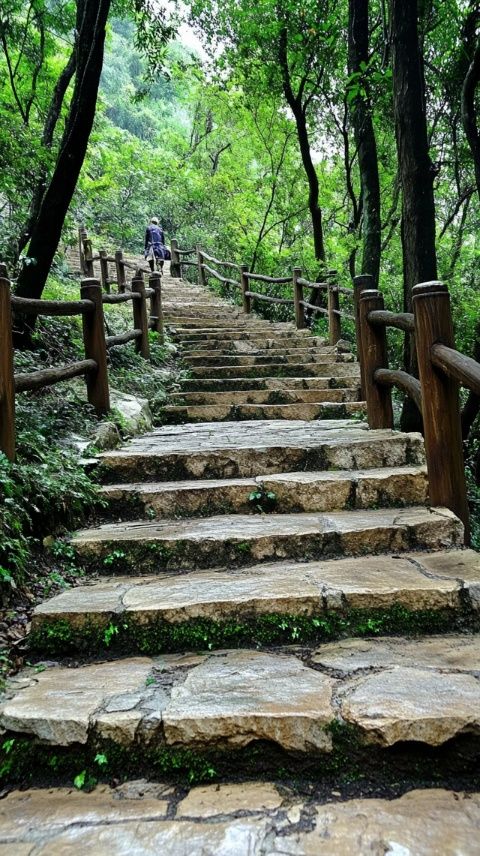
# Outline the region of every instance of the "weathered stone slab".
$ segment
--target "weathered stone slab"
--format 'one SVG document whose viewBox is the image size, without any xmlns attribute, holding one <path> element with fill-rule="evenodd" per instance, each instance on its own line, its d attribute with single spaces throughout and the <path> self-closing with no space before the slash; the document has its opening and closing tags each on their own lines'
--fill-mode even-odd
<svg viewBox="0 0 480 856">
<path fill-rule="evenodd" d="M 398 557 L 384 556 L 302 563 L 282 562 L 226 571 L 216 570 L 171 576 L 129 578 L 125 577 L 69 589 L 38 606 L 33 617 L 33 628 L 38 629 L 44 621 L 62 619 L 78 629 L 85 624 L 107 624 L 113 618 L 126 614 L 145 624 L 161 619 L 170 622 L 180 622 L 198 618 L 225 619 L 233 615 L 240 619 L 272 613 L 295 615 L 312 615 L 333 610 L 388 608 L 398 604 L 412 611 L 445 609 L 460 610 L 463 605 L 463 580 L 438 578 L 424 573 L 423 566 L 429 561 L 429 553 Z M 380 641 L 347 640 L 321 647 L 312 660 L 328 668 L 348 671 L 375 665 L 373 658 L 380 657 L 378 665 L 405 664 L 402 645 L 397 661 L 394 655 L 396 643 L 392 640 L 383 650 Z M 474 656 L 476 648 L 470 637 L 461 637 L 459 644 L 454 642 L 450 657 L 458 649 L 458 660 L 470 645 Z M 478 557 L 473 551 L 461 551 L 465 565 L 477 563 Z M 407 642 L 405 650 L 413 653 L 418 642 Z M 429 653 L 421 660 L 422 645 L 418 643 L 419 663 L 427 662 Z M 458 550 L 447 553 L 455 564 Z M 425 651 L 429 650 L 430 640 L 425 640 Z"/>
<path fill-rule="evenodd" d="M 80 555 L 90 562 L 101 562 L 115 550 L 123 550 L 125 567 L 133 562 L 136 571 L 209 567 L 223 563 L 241 566 L 274 559 L 293 558 L 299 559 L 354 555 L 421 548 L 428 550 L 459 546 L 463 544 L 463 526 L 453 513 L 446 509 L 428 509 L 420 508 L 380 509 L 361 511 L 333 511 L 328 514 L 313 514 L 231 515 L 150 522 L 141 521 L 110 524 L 77 532 L 71 541 Z"/>
<path fill-rule="evenodd" d="M 259 813 L 276 809 L 282 804 L 283 800 L 278 790 L 273 784 L 261 782 L 243 782 L 238 784 L 231 784 L 209 785 L 192 789 L 184 799 L 177 805 L 176 817 L 204 818 L 215 817 L 221 815 L 235 814 L 239 812 Z"/>
<path fill-rule="evenodd" d="M 62 790 L 14 792 L 3 798 L 0 819 L 0 852 L 6 856 L 71 856 L 89 851 L 98 856 L 151 856 L 156 853 L 166 856 L 288 856 L 399 856 L 476 856 L 480 825 L 480 795 L 442 790 L 414 790 L 396 799 L 354 799 L 323 804 L 309 799 L 297 807 L 312 819 L 306 824 L 285 820 L 280 809 L 267 809 L 257 817 L 236 817 L 235 809 L 223 820 L 205 816 L 195 821 L 184 819 L 179 810 L 175 819 L 163 820 L 161 805 L 149 798 L 142 802 L 116 798 L 116 792 L 97 788 L 93 793 L 80 795 Z M 239 787 L 225 785 L 217 791 L 219 808 L 229 787 Z M 245 790 L 246 803 L 252 786 L 247 783 Z M 22 811 L 26 811 L 27 821 L 23 822 Z M 195 797 L 196 788 L 186 798 Z M 251 796 L 255 806 L 255 791 Z"/>
<path fill-rule="evenodd" d="M 245 477 L 302 470 L 359 469 L 399 466 L 424 463 L 423 442 L 419 434 L 407 434 L 386 430 L 370 432 L 365 425 L 354 424 L 347 420 L 330 420 L 322 422 L 286 421 L 253 421 L 172 426 L 164 426 L 146 437 L 134 439 L 120 449 L 102 454 L 101 460 L 109 480 L 123 480 L 155 477 L 170 481 L 174 478 L 222 478 Z"/>
<path fill-rule="evenodd" d="M 247 479 L 200 479 L 175 482 L 137 482 L 101 487 L 102 496 L 107 500 L 113 513 L 119 510 L 123 518 L 154 512 L 156 517 L 193 516 L 207 512 L 212 515 L 231 511 L 258 513 L 258 506 L 250 500 L 250 495 L 260 487 L 275 494 L 275 512 L 326 511 L 345 508 L 364 508 L 384 504 L 400 506 L 426 503 L 428 489 L 426 467 L 400 467 L 357 471 L 327 471 L 278 474 Z"/>
<path fill-rule="evenodd" d="M 335 402 L 327 401 L 323 402 L 320 395 L 317 403 L 305 402 L 282 404 L 262 404 L 208 405 L 178 406 L 173 405 L 165 407 L 163 411 L 163 417 L 165 421 L 176 422 L 201 422 L 210 421 L 215 422 L 232 420 L 271 419 L 312 420 L 337 419 L 344 418 L 352 414 L 366 414 L 366 406 L 364 402 Z"/>
<path fill-rule="evenodd" d="M 189 673 L 184 683 L 173 688 L 170 703 L 163 717 L 165 737 L 168 744 L 202 745 L 216 743 L 237 747 L 246 745 L 253 739 L 273 740 L 288 750 L 305 751 L 309 749 L 328 751 L 331 747 L 331 736 L 327 729 L 333 718 L 331 701 L 333 682 L 328 678 L 305 667 L 292 657 L 249 651 L 235 651 L 214 655 Z"/>
<path fill-rule="evenodd" d="M 362 679 L 353 679 L 351 686 L 346 686 L 341 708 L 343 718 L 360 729 L 366 740 L 386 747 L 402 741 L 418 741 L 433 746 L 439 746 L 461 733 L 480 733 L 480 681 L 471 674 L 448 674 L 419 668 L 395 667 Z"/>
<path fill-rule="evenodd" d="M 380 637 L 373 639 L 347 639 L 323 645 L 312 655 L 311 662 L 328 669 L 347 674 L 362 670 L 368 670 L 394 666 L 412 667 L 430 670 L 469 673 L 480 677 L 480 635 L 469 635 L 447 634 L 443 636 L 433 636 L 424 638 Z"/>
<path fill-rule="evenodd" d="M 189 392 L 174 394 L 171 398 L 177 404 L 183 406 L 213 405 L 217 406 L 255 404 L 273 404 L 302 403 L 355 401 L 359 398 L 357 389 L 353 387 L 342 389 L 330 389 L 325 384 L 324 388 L 310 389 L 252 389 L 224 392 Z"/>
</svg>

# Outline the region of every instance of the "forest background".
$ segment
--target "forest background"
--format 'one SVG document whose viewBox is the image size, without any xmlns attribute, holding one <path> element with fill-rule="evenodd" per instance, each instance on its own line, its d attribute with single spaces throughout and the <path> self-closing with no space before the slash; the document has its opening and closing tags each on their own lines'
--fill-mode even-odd
<svg viewBox="0 0 480 856">
<path fill-rule="evenodd" d="M 57 297 L 79 291 L 69 278 L 63 250 L 75 243 L 77 226 L 84 223 L 98 246 L 141 253 L 145 225 L 151 215 L 159 216 L 168 236 L 189 247 L 198 243 L 218 257 L 244 263 L 257 272 L 280 276 L 299 265 L 310 280 L 320 277 L 325 268 L 336 268 L 340 281 L 347 285 L 355 274 L 372 272 L 391 310 L 408 307 L 412 276 L 406 198 L 405 154 L 399 158 L 402 134 L 408 136 L 420 161 L 409 172 L 421 204 L 423 181 L 432 203 L 415 235 L 421 241 L 434 223 L 433 249 L 438 277 L 448 285 L 452 297 L 457 347 L 466 354 L 480 356 L 480 280 L 478 234 L 480 211 L 480 139 L 477 126 L 477 86 L 480 76 L 479 3 L 469 0 L 260 0 L 254 5 L 246 0 L 199 0 L 164 11 L 157 2 L 102 1 L 96 5 L 109 17 L 98 100 L 90 105 L 94 119 L 84 163 L 63 225 L 62 238 L 45 291 Z M 91 0 L 0 0 L 0 257 L 20 284 L 36 271 L 28 240 L 38 207 L 55 167 L 74 92 L 74 69 L 69 66 L 79 8 L 95 7 Z M 478 404 L 471 396 L 466 420 L 467 462 L 473 508 L 478 501 Z M 412 359 L 398 334 L 391 334 L 394 365 Z M 411 102 L 402 114 L 400 77 L 402 61 L 410 82 Z M 193 52 L 181 34 L 182 17 L 203 47 Z M 56 433 L 58 419 L 50 414 L 41 429 L 44 435 Z M 37 442 L 31 439 L 19 447 L 27 463 Z M 64 84 L 53 123 L 52 110 L 61 80 Z M 34 357 L 19 356 L 26 366 Z"/>
</svg>

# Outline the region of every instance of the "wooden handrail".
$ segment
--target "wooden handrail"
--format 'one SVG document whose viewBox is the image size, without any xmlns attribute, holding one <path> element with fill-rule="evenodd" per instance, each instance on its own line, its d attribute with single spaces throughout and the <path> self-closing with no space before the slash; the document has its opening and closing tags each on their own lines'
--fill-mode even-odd
<svg viewBox="0 0 480 856">
<path fill-rule="evenodd" d="M 256 281 L 269 283 L 276 284 L 286 284 L 291 282 L 292 280 L 291 276 L 283 277 L 272 277 L 260 274 L 246 272 L 245 275 L 247 279 Z"/>
<path fill-rule="evenodd" d="M 134 330 L 127 331 L 123 333 L 110 336 L 106 337 L 106 342 L 107 348 L 114 347 L 120 345 L 126 344 L 132 341 L 136 341 L 142 337 L 142 329 L 132 329 Z"/>
<path fill-rule="evenodd" d="M 297 281 L 302 286 L 308 288 L 322 290 L 328 290 L 328 283 L 324 282 L 316 283 L 318 282 L 312 282 L 305 279 L 299 277 Z"/>
<path fill-rule="evenodd" d="M 293 305 L 294 301 L 293 298 L 277 298 L 259 293 L 250 291 L 246 291 L 245 294 L 248 297 L 252 298 L 266 302 L 287 305 Z"/>
<path fill-rule="evenodd" d="M 382 325 L 399 329 L 405 332 L 412 333 L 414 332 L 414 315 L 411 313 L 397 313 L 385 310 L 379 310 L 370 312 L 368 322 L 374 325 Z"/>
<path fill-rule="evenodd" d="M 207 260 L 214 264 L 218 264 L 240 270 L 240 264 L 233 262 L 220 260 L 210 255 L 203 250 L 201 250 L 202 257 Z"/>
<path fill-rule="evenodd" d="M 237 281 L 222 275 L 217 271 L 204 263 L 200 266 L 206 271 L 213 277 L 217 279 L 221 282 L 225 284 L 229 284 L 240 288 L 240 283 Z"/>
<path fill-rule="evenodd" d="M 419 380 L 402 370 L 395 370 L 384 368 L 379 368 L 374 373 L 374 381 L 382 385 L 389 386 L 395 386 L 401 389 L 408 394 L 416 404 L 421 413 L 422 411 L 422 399 L 421 386 Z"/>
<path fill-rule="evenodd" d="M 461 385 L 471 390 L 478 395 L 480 395 L 480 363 L 473 359 L 464 355 L 460 352 L 443 344 L 437 343 L 432 346 L 431 351 L 431 358 L 432 362 L 436 367 L 441 369 L 450 377 L 460 382 Z"/>
<path fill-rule="evenodd" d="M 102 294 L 102 300 L 103 304 L 114 305 L 132 301 L 137 299 L 141 299 L 139 294 L 131 292 L 126 293 L 116 294 L 115 295 L 107 294 Z"/>
<path fill-rule="evenodd" d="M 24 298 L 12 294 L 11 299 L 12 310 L 25 315 L 34 316 L 71 316 L 82 315 L 94 311 L 94 304 L 90 300 L 67 301 L 52 301 L 48 300 Z"/>
<path fill-rule="evenodd" d="M 312 304 L 305 300 L 301 300 L 303 301 L 300 301 L 302 306 L 306 308 L 308 308 L 315 312 L 318 312 L 325 315 L 328 315 L 328 310 L 323 307 L 321 307 L 317 305 Z"/>
<path fill-rule="evenodd" d="M 52 368 L 40 370 L 34 372 L 14 375 L 15 392 L 32 391 L 38 389 L 80 376 L 97 369 L 97 363 L 93 360 L 88 360 L 78 361 L 59 368 Z"/>
</svg>

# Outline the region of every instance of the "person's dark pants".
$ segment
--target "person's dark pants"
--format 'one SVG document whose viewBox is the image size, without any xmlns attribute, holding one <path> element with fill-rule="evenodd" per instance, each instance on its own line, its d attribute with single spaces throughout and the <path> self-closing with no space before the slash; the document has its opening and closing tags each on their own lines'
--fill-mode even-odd
<svg viewBox="0 0 480 856">
<path fill-rule="evenodd" d="M 149 259 L 149 265 L 152 272 L 155 270 L 155 262 L 157 262 L 157 269 L 161 271 L 163 271 L 164 261 L 163 259 Z"/>
</svg>

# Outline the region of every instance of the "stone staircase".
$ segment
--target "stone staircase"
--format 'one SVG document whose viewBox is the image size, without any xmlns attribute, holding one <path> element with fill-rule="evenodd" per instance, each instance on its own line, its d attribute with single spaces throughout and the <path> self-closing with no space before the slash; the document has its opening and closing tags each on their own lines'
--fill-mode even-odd
<svg viewBox="0 0 480 856">
<path fill-rule="evenodd" d="M 114 816 L 116 852 L 181 854 L 434 853 L 427 843 L 446 839 L 437 831 L 447 817 L 455 854 L 478 851 L 460 849 L 449 794 L 444 795 L 445 812 L 429 810 L 440 798 L 426 789 L 417 795 L 431 829 L 421 846 L 409 850 L 408 801 L 371 819 L 377 832 L 352 844 L 351 836 L 368 809 L 368 799 L 344 803 L 328 821 L 322 814 L 324 802 L 362 794 L 391 796 L 416 787 L 442 784 L 469 790 L 477 787 L 480 728 L 479 638 L 480 556 L 464 548 L 462 524 L 448 509 L 430 508 L 421 436 L 385 430 L 369 432 L 361 417 L 357 364 L 350 353 L 328 346 L 309 332 L 248 316 L 201 288 L 164 277 L 164 316 L 189 371 L 174 404 L 165 409 L 165 426 L 101 456 L 102 493 L 108 504 L 109 522 L 75 533 L 72 542 L 93 577 L 85 585 L 65 591 L 35 609 L 31 646 L 45 666 L 31 666 L 10 680 L 0 711 L 4 732 L 3 767 L 16 781 L 53 784 L 81 770 L 119 781 L 145 776 L 170 782 L 174 777 L 262 780 L 274 778 L 280 785 L 242 784 L 242 799 L 222 794 L 238 785 L 221 785 L 218 806 L 188 815 L 180 808 L 185 792 L 157 785 L 156 798 L 171 808 L 143 808 L 152 825 L 136 839 L 127 818 L 144 819 L 138 797 L 123 796 L 125 814 L 102 792 L 92 828 L 93 795 L 82 811 L 59 790 L 26 799 L 28 823 L 4 841 L 26 853 L 56 853 L 54 838 L 38 838 L 38 818 L 62 805 L 57 834 L 72 847 L 93 846 L 93 853 L 106 853 L 98 827 Z M 216 818 L 216 825 L 197 830 L 194 823 L 177 824 L 191 817 Z M 480 802 L 470 805 L 469 829 L 480 827 Z M 292 780 L 311 796 L 297 805 Z M 267 804 L 259 808 L 256 787 L 268 790 Z M 387 848 L 385 835 L 395 826 L 395 849 Z M 17 794 L 5 800 L 18 813 Z M 331 838 L 339 849 L 322 849 Z M 38 840 L 47 849 L 27 849 Z"/>
</svg>

